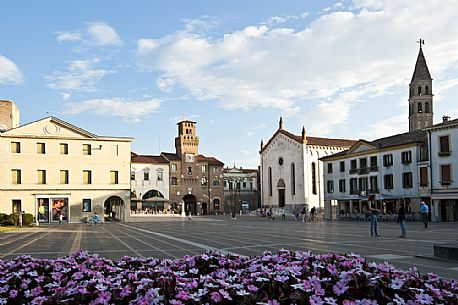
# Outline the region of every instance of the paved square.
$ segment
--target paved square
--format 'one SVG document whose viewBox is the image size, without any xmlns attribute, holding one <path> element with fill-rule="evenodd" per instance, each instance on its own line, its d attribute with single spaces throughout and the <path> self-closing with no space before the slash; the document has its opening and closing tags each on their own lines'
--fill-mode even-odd
<svg viewBox="0 0 458 305">
<path fill-rule="evenodd" d="M 284 221 L 277 219 L 273 221 L 261 217 L 245 216 L 232 220 L 227 216 L 193 217 L 193 222 L 188 223 L 186 218 L 154 218 L 145 222 L 129 223 L 105 223 L 101 226 L 80 224 L 44 225 L 34 228 L 26 228 L 0 234 L 0 258 L 12 258 L 19 255 L 28 255 L 53 258 L 66 255 L 79 249 L 84 249 L 109 258 L 117 258 L 126 255 L 143 257 L 174 258 L 202 253 L 207 250 L 217 250 L 244 255 L 258 255 L 265 251 L 276 251 L 281 248 L 295 250 L 310 250 L 315 253 L 334 252 L 352 252 L 361 254 L 370 261 L 387 261 L 400 268 L 407 269 L 416 266 L 421 273 L 432 272 L 447 278 L 458 279 L 458 261 L 454 262 L 428 258 L 433 256 L 433 244 L 458 242 L 458 223 L 447 223 L 431 224 L 428 229 L 424 229 L 421 223 L 408 223 L 407 239 L 399 239 L 400 229 L 396 223 L 379 223 L 379 232 L 382 238 L 370 238 L 369 222 L 329 222 L 307 223 L 295 222 L 289 219 Z"/>
</svg>

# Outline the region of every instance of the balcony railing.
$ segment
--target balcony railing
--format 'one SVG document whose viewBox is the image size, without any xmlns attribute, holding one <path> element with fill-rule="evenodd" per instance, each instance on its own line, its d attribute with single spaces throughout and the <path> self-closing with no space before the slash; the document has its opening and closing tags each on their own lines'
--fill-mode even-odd
<svg viewBox="0 0 458 305">
<path fill-rule="evenodd" d="M 355 168 L 356 169 L 351 169 L 349 170 L 349 174 L 356 174 L 358 170 Z"/>
<path fill-rule="evenodd" d="M 358 174 L 368 174 L 369 172 L 369 168 L 365 167 L 364 168 L 360 168 L 357 170 Z"/>
<path fill-rule="evenodd" d="M 377 166 L 371 166 L 369 169 L 370 172 L 375 172 L 379 171 L 379 167 Z"/>
<path fill-rule="evenodd" d="M 376 188 L 377 189 L 368 189 L 366 192 L 369 194 L 378 194 L 380 193 L 380 189 Z"/>
<path fill-rule="evenodd" d="M 350 195 L 357 195 L 361 192 L 359 190 L 350 190 Z"/>
</svg>

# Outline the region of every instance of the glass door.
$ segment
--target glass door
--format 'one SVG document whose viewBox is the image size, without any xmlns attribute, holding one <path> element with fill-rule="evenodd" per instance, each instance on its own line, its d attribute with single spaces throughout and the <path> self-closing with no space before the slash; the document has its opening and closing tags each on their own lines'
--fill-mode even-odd
<svg viewBox="0 0 458 305">
<path fill-rule="evenodd" d="M 38 207 L 38 221 L 41 223 L 49 223 L 50 219 L 49 199 L 50 198 L 39 198 L 38 201 L 37 205 Z"/>
</svg>

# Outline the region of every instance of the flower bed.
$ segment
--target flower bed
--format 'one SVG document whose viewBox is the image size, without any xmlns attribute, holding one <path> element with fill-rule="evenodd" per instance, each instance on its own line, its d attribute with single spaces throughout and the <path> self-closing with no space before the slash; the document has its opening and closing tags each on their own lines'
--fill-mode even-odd
<svg viewBox="0 0 458 305">
<path fill-rule="evenodd" d="M 144 259 L 127 257 L 115 261 L 82 251 L 59 259 L 36 259 L 25 255 L 11 260 L 0 260 L 0 304 L 193 304 L 356 304 L 458 304 L 458 286 L 456 281 L 447 281 L 433 274 L 420 275 L 415 269 L 401 271 L 386 263 L 370 263 L 356 254 L 332 254 L 313 255 L 309 252 L 298 252 L 281 250 L 277 253 L 266 252 L 261 256 L 251 258 L 210 252 L 196 256 L 186 256 L 178 260 L 148 258 Z"/>
</svg>

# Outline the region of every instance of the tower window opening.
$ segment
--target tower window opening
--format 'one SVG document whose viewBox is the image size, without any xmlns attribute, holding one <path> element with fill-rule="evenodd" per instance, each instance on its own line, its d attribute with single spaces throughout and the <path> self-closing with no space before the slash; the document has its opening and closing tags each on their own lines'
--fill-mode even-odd
<svg viewBox="0 0 458 305">
<path fill-rule="evenodd" d="M 425 113 L 429 113 L 430 112 L 429 103 L 430 102 L 425 102 Z"/>
<path fill-rule="evenodd" d="M 422 113 L 422 104 L 420 103 L 419 102 L 417 106 L 418 108 L 418 113 Z"/>
<path fill-rule="evenodd" d="M 418 86 L 418 95 L 421 95 L 422 94 L 421 90 L 421 86 Z"/>
<path fill-rule="evenodd" d="M 425 94 L 428 95 L 429 94 L 429 90 L 428 86 L 425 86 Z"/>
</svg>

